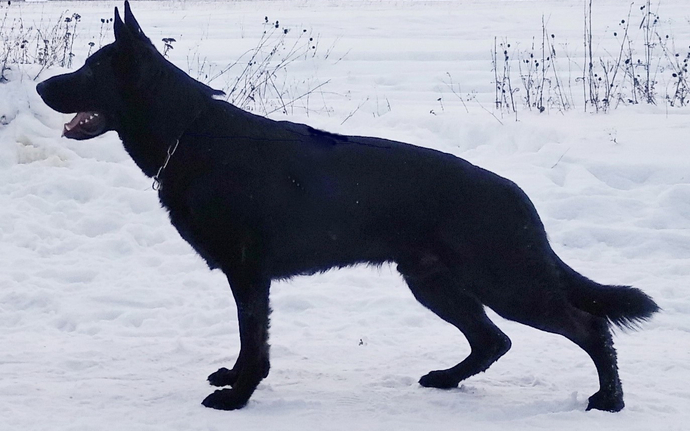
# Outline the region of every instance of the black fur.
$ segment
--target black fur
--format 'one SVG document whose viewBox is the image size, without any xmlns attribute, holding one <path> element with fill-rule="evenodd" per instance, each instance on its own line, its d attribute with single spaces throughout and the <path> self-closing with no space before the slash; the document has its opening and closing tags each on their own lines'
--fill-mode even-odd
<svg viewBox="0 0 690 431">
<path fill-rule="evenodd" d="M 115 9 L 115 41 L 92 55 L 78 71 L 45 80 L 36 89 L 50 107 L 64 113 L 82 112 L 65 128 L 65 136 L 84 140 L 112 129 L 117 132 L 130 156 L 148 176 L 157 176 L 160 184 L 159 197 L 177 230 L 213 268 L 220 268 L 227 276 L 237 305 L 241 343 L 240 353 L 232 370 L 223 368 L 208 377 L 212 385 L 233 387 L 218 390 L 203 401 L 204 406 L 229 410 L 243 407 L 269 370 L 269 290 L 271 281 L 362 263 L 375 265 L 394 261 L 416 298 L 438 316 L 462 330 L 471 345 L 471 354 L 455 367 L 426 374 L 419 382 L 426 387 L 450 388 L 469 377 L 483 371 L 510 349 L 510 340 L 486 317 L 484 305 L 506 318 L 570 338 L 590 355 L 599 373 L 600 390 L 590 398 L 588 408 L 617 411 L 624 406 L 609 324 L 628 326 L 650 317 L 659 308 L 647 295 L 632 287 L 602 286 L 573 271 L 553 253 L 535 208 L 521 189 L 512 182 L 454 156 L 429 149 L 378 138 L 334 135 L 300 124 L 273 121 L 244 111 L 211 97 L 220 93 L 194 80 L 163 58 L 142 32 L 126 1 L 124 23 Z"/>
</svg>

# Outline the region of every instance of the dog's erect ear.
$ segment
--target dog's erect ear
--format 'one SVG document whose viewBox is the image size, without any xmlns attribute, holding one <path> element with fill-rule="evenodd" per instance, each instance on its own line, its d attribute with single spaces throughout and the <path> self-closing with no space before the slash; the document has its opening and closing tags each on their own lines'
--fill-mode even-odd
<svg viewBox="0 0 690 431">
<path fill-rule="evenodd" d="M 132 13 L 129 1 L 125 1 L 124 23 L 128 27 L 132 34 L 140 38 L 146 38 L 139 24 Z"/>
<path fill-rule="evenodd" d="M 117 7 L 115 7 L 114 10 L 114 22 L 113 27 L 116 40 L 117 39 L 118 39 L 121 33 L 124 26 L 124 24 L 121 18 L 120 17 L 119 11 Z"/>
<path fill-rule="evenodd" d="M 127 39 L 131 38 L 129 31 L 124 24 L 120 16 L 119 11 L 117 7 L 115 7 L 114 12 L 114 22 L 113 27 L 115 38 L 116 40 Z"/>
<path fill-rule="evenodd" d="M 119 11 L 117 7 L 115 7 L 113 28 L 116 41 L 119 41 L 125 43 L 130 43 L 134 41 L 134 38 L 130 30 L 123 22 L 120 16 Z"/>
</svg>

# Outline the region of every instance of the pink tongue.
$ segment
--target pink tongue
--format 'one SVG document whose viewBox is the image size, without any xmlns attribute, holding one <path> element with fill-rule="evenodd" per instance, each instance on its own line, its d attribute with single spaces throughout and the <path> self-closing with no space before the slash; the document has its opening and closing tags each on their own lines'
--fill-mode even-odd
<svg viewBox="0 0 690 431">
<path fill-rule="evenodd" d="M 63 135 L 79 126 L 84 124 L 85 120 L 89 119 L 94 113 L 92 112 L 78 112 L 72 120 L 64 125 Z"/>
<path fill-rule="evenodd" d="M 93 111 L 77 113 L 72 120 L 64 125 L 63 132 L 63 136 L 70 137 L 77 135 L 85 136 L 97 134 L 99 124 L 102 120 L 99 116 L 99 114 Z"/>
</svg>

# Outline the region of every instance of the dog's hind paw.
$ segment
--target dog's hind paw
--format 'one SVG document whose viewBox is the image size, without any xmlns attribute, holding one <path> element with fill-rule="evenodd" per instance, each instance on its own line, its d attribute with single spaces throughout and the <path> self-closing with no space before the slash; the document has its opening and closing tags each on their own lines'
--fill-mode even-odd
<svg viewBox="0 0 690 431">
<path fill-rule="evenodd" d="M 239 409 L 245 406 L 249 398 L 248 396 L 243 396 L 233 389 L 222 389 L 216 391 L 208 396 L 201 403 L 206 407 L 221 410 L 234 410 Z"/>
<path fill-rule="evenodd" d="M 238 376 L 238 372 L 234 370 L 230 370 L 223 367 L 208 376 L 208 381 L 211 385 L 220 387 L 225 386 L 233 386 L 237 380 Z"/>
<path fill-rule="evenodd" d="M 449 389 L 456 388 L 459 382 L 446 370 L 441 370 L 437 371 L 433 371 L 429 373 L 422 377 L 419 381 L 420 385 L 427 387 L 443 389 Z"/>
<path fill-rule="evenodd" d="M 589 399 L 588 406 L 586 410 L 588 411 L 593 409 L 611 412 L 617 412 L 623 409 L 625 405 L 623 400 L 622 395 L 608 394 L 599 391 L 592 395 Z"/>
</svg>

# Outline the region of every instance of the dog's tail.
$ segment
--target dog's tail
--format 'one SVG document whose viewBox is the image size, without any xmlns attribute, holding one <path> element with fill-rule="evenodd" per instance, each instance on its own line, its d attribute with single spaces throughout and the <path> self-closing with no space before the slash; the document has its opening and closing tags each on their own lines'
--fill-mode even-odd
<svg viewBox="0 0 690 431">
<path fill-rule="evenodd" d="M 640 323 L 650 319 L 654 313 L 660 311 L 660 307 L 656 304 L 652 298 L 640 290 L 631 286 L 603 285 L 595 282 L 578 273 L 561 261 L 566 270 L 569 287 L 568 292 L 569 301 L 577 308 L 593 315 L 605 318 L 612 324 L 621 328 L 636 329 Z"/>
</svg>

